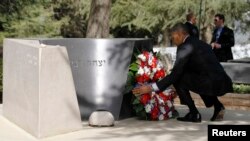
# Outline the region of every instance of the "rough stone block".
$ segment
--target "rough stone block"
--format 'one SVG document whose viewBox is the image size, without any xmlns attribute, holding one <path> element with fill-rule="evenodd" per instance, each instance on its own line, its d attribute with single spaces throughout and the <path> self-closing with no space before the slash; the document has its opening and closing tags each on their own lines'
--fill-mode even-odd
<svg viewBox="0 0 250 141">
<path fill-rule="evenodd" d="M 4 40 L 3 71 L 3 115 L 8 119 L 13 122 L 34 136 L 39 138 L 59 134 L 65 133 L 81 129 L 82 128 L 79 108 L 77 101 L 75 88 L 66 48 L 61 46 L 48 46 L 40 45 L 37 40 L 6 39 Z"/>
</svg>

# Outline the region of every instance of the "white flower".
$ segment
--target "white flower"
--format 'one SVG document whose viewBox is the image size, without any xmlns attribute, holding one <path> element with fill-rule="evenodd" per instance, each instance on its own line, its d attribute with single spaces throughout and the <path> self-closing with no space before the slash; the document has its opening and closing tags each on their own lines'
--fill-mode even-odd
<svg viewBox="0 0 250 141">
<path fill-rule="evenodd" d="M 151 67 L 152 63 L 152 59 L 149 59 L 148 62 L 148 63 Z"/>
<path fill-rule="evenodd" d="M 150 102 L 150 104 L 154 104 L 155 103 L 155 99 L 151 99 Z"/>
<path fill-rule="evenodd" d="M 142 75 L 144 74 L 144 69 L 141 67 L 139 67 L 137 74 Z"/>
<path fill-rule="evenodd" d="M 161 115 L 157 118 L 160 120 L 164 120 L 164 115 L 163 114 L 159 114 Z"/>
<path fill-rule="evenodd" d="M 171 91 L 173 90 L 169 88 L 170 89 L 166 89 L 163 93 L 165 94 L 163 95 L 169 96 Z"/>
<path fill-rule="evenodd" d="M 160 110 L 162 114 L 165 114 L 166 112 L 165 108 L 161 106 L 160 105 Z"/>
<path fill-rule="evenodd" d="M 144 68 L 144 72 L 149 75 L 150 75 L 151 71 L 150 73 L 150 67 L 149 69 L 146 65 Z"/>
<path fill-rule="evenodd" d="M 153 73 L 157 72 L 157 68 L 153 68 L 152 71 Z"/>
<path fill-rule="evenodd" d="M 152 65 L 153 61 L 153 54 L 151 52 L 149 55 L 148 64 L 151 65 Z"/>
<path fill-rule="evenodd" d="M 156 68 L 159 72 L 162 68 L 159 67 Z"/>
<path fill-rule="evenodd" d="M 154 74 L 156 73 L 151 73 L 150 75 L 150 79 L 153 79 L 154 78 Z"/>
<path fill-rule="evenodd" d="M 164 100 L 157 95 L 157 98 L 159 102 L 159 104 L 164 104 Z"/>
<path fill-rule="evenodd" d="M 172 112 L 171 110 L 168 114 L 168 117 L 171 118 L 172 116 Z"/>
<path fill-rule="evenodd" d="M 163 65 L 161 61 L 158 61 L 157 66 L 157 68 L 163 68 Z"/>
<path fill-rule="evenodd" d="M 169 99 L 167 102 L 168 107 L 172 107 L 172 103 Z"/>
<path fill-rule="evenodd" d="M 153 57 L 154 56 L 152 52 L 151 53 L 150 51 L 149 56 Z"/>
<path fill-rule="evenodd" d="M 142 55 L 144 54 L 139 54 L 141 55 L 138 55 L 138 58 L 142 60 L 144 63 L 146 60 L 146 56 Z"/>
<path fill-rule="evenodd" d="M 150 104 L 146 104 L 145 109 L 146 113 L 150 113 L 152 109 L 152 105 Z"/>
</svg>

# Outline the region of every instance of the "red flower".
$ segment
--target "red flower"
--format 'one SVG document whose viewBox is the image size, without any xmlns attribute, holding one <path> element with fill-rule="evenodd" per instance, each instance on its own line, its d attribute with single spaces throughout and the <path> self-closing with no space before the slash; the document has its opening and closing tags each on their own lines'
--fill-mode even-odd
<svg viewBox="0 0 250 141">
<path fill-rule="evenodd" d="M 169 113 L 170 109 L 168 106 L 165 106 L 165 109 L 166 113 Z"/>
<path fill-rule="evenodd" d="M 164 115 L 164 119 L 168 119 L 169 117 L 167 113 L 165 114 Z"/>
<path fill-rule="evenodd" d="M 148 82 L 150 80 L 150 76 L 144 73 L 143 76 L 144 82 Z"/>
<path fill-rule="evenodd" d="M 146 105 L 151 98 L 150 94 L 146 93 L 148 94 L 144 94 L 140 96 L 140 102 L 144 104 L 142 105 Z"/>
<path fill-rule="evenodd" d="M 157 64 L 157 58 L 155 57 L 153 57 L 152 62 L 151 68 L 154 69 L 152 68 L 156 68 Z"/>
<path fill-rule="evenodd" d="M 165 71 L 162 69 L 159 71 L 161 78 L 165 77 Z"/>
<path fill-rule="evenodd" d="M 157 81 L 162 78 L 165 77 L 165 71 L 162 69 L 157 71 L 156 72 L 154 75 L 153 80 L 156 81 Z"/>
<path fill-rule="evenodd" d="M 149 56 L 149 52 L 145 51 L 143 51 L 143 54 L 146 58 L 146 62 L 148 60 Z"/>
<path fill-rule="evenodd" d="M 156 106 L 155 105 L 151 113 L 151 119 L 153 120 L 157 120 L 158 119 L 159 111 L 158 107 Z"/>
<path fill-rule="evenodd" d="M 138 75 L 136 78 L 136 81 L 139 83 L 144 83 L 145 81 L 144 82 L 144 77 L 142 75 Z"/>
<path fill-rule="evenodd" d="M 141 61 L 140 62 L 140 66 L 143 68 L 146 64 L 145 62 Z"/>
<path fill-rule="evenodd" d="M 166 97 L 165 93 L 164 95 L 163 92 L 160 92 L 159 94 L 160 98 L 162 98 L 165 103 L 168 99 L 169 99 L 167 95 Z"/>
<path fill-rule="evenodd" d="M 136 77 L 136 81 L 139 83 L 143 83 L 151 81 L 150 80 L 150 76 L 144 73 L 143 75 L 139 75 Z"/>
</svg>

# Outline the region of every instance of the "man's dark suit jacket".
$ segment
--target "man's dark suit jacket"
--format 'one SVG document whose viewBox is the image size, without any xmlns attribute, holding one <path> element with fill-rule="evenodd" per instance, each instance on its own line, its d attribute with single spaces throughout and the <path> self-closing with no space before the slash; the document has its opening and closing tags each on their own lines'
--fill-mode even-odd
<svg viewBox="0 0 250 141">
<path fill-rule="evenodd" d="M 221 96 L 228 92 L 232 92 L 232 82 L 231 80 L 224 70 L 222 66 L 218 61 L 210 45 L 194 37 L 189 36 L 181 45 L 177 47 L 177 55 L 175 63 L 171 73 L 156 83 L 156 84 L 161 91 L 165 90 L 169 85 L 173 84 L 179 86 L 197 93 L 201 95 L 216 96 Z"/>
<path fill-rule="evenodd" d="M 217 43 L 221 44 L 221 48 L 218 49 L 214 49 L 214 52 L 220 62 L 227 62 L 229 60 L 233 59 L 233 57 L 231 47 L 233 47 L 235 43 L 234 37 L 234 33 L 233 30 L 230 29 L 226 26 L 224 26 L 219 37 L 217 41 Z M 213 35 L 211 43 L 214 42 L 216 42 L 216 34 L 218 29 L 215 29 L 213 33 Z"/>
<path fill-rule="evenodd" d="M 193 36 L 198 38 L 199 40 L 199 31 L 197 27 L 197 26 L 194 25 L 189 22 L 186 22 L 185 25 L 187 28 L 190 36 Z"/>
</svg>

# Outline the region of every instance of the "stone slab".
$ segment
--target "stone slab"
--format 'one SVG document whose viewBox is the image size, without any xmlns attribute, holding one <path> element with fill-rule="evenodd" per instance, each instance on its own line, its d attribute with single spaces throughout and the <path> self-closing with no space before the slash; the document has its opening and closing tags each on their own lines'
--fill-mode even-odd
<svg viewBox="0 0 250 141">
<path fill-rule="evenodd" d="M 241 63 L 250 63 L 250 58 L 244 58 L 240 59 L 228 60 L 228 62 Z"/>
<path fill-rule="evenodd" d="M 75 88 L 67 52 L 66 48 L 61 46 L 43 46 L 36 40 L 6 39 L 4 40 L 3 73 L 3 115 L 9 120 L 13 122 L 34 136 L 40 138 L 65 133 L 74 131 L 82 128 L 79 109 L 77 101 Z"/>
<path fill-rule="evenodd" d="M 250 64 L 248 63 L 237 63 L 227 62 L 225 63 L 221 63 L 223 67 L 226 72 L 230 77 L 234 83 L 237 83 L 250 84 Z"/>
</svg>

